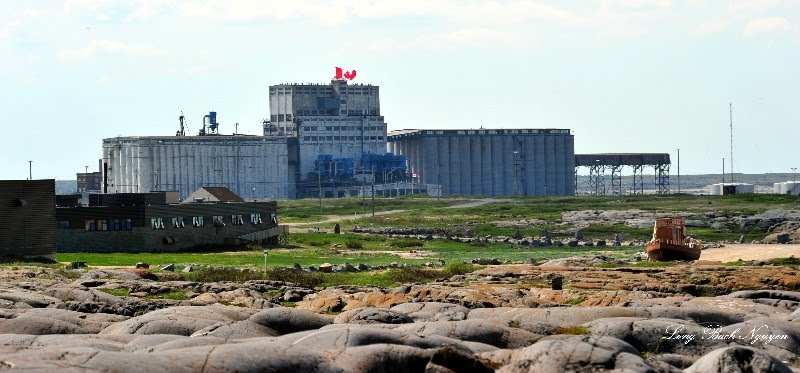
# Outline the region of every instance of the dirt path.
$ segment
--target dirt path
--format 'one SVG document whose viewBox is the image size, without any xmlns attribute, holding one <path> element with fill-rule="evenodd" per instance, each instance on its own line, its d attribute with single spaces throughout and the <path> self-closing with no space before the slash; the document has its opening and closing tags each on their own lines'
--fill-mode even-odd
<svg viewBox="0 0 800 373">
<path fill-rule="evenodd" d="M 318 225 L 326 223 L 342 221 L 342 220 L 357 219 L 371 217 L 373 213 L 368 213 L 349 215 L 326 215 L 325 220 L 313 222 L 305 223 L 297 223 L 299 222 L 282 224 L 292 227 L 309 227 Z M 395 210 L 381 211 L 375 212 L 375 216 L 388 215 L 397 213 L 406 212 L 407 210 L 399 209 L 401 210 Z"/>
<path fill-rule="evenodd" d="M 792 256 L 800 257 L 800 244 L 782 245 L 773 244 L 769 245 L 765 244 L 729 244 L 719 248 L 709 248 L 702 251 L 700 260 L 709 261 L 732 262 L 741 259 L 746 261 L 751 260 L 765 260 L 779 258 L 784 258 Z"/>
<path fill-rule="evenodd" d="M 467 203 L 456 205 L 445 207 L 449 209 L 464 208 L 477 207 L 489 203 L 506 202 L 510 200 L 502 199 L 486 198 L 488 199 L 484 199 Z"/>
<path fill-rule="evenodd" d="M 373 213 L 368 213 L 349 215 L 326 215 L 324 220 L 315 222 L 303 223 L 298 222 L 282 224 L 291 227 L 312 227 L 327 223 L 338 222 L 344 220 L 352 220 L 371 217 Z M 475 207 L 490 203 L 503 202 L 509 201 L 502 199 L 487 198 L 466 203 L 445 207 L 449 209 Z M 394 214 L 409 211 L 404 209 L 399 209 L 397 210 L 392 210 L 375 212 L 375 216 Z"/>
</svg>

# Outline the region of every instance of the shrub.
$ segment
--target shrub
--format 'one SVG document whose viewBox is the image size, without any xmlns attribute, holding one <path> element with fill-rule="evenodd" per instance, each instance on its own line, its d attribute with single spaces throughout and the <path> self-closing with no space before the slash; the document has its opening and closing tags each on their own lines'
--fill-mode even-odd
<svg viewBox="0 0 800 373">
<path fill-rule="evenodd" d="M 362 242 L 358 240 L 349 240 L 345 242 L 345 247 L 347 247 L 349 249 L 363 249 L 364 246 Z"/>
<path fill-rule="evenodd" d="M 59 268 L 54 272 L 58 275 L 65 277 L 69 279 L 78 279 L 82 274 L 82 272 L 78 270 L 69 270 L 61 268 Z"/>
<path fill-rule="evenodd" d="M 461 275 L 473 272 L 481 268 L 482 267 L 478 266 L 461 262 L 452 262 L 454 263 L 447 264 L 444 269 L 443 274 L 446 277 L 451 277 L 455 275 Z"/>
<path fill-rule="evenodd" d="M 414 239 L 397 239 L 390 242 L 390 247 L 402 248 L 419 247 L 423 246 L 425 242 L 423 241 L 418 240 Z"/>
<path fill-rule="evenodd" d="M 171 291 L 164 293 L 153 295 L 149 295 L 143 298 L 148 300 L 153 299 L 160 299 L 183 300 L 187 300 L 191 299 L 185 294 L 187 293 L 183 291 L 179 291 Z"/>
<path fill-rule="evenodd" d="M 261 273 L 251 272 L 246 272 L 235 268 L 223 267 L 209 267 L 207 268 L 202 268 L 195 272 L 186 273 L 185 276 L 189 281 L 208 282 L 230 281 L 239 282 L 243 282 L 251 280 L 258 280 L 263 279 L 263 275 Z"/>
<path fill-rule="evenodd" d="M 95 288 L 98 290 L 112 295 L 119 296 L 129 296 L 130 294 L 130 289 L 126 287 L 120 287 L 118 288 L 113 289 L 107 288 Z"/>
<path fill-rule="evenodd" d="M 567 304 L 572 305 L 577 305 L 581 303 L 587 299 L 584 297 L 576 297 L 569 301 Z"/>
<path fill-rule="evenodd" d="M 800 265 L 800 259 L 793 256 L 786 258 L 777 258 L 770 261 L 772 263 L 776 265 L 786 266 L 795 265 Z"/>
<path fill-rule="evenodd" d="M 276 268 L 267 269 L 266 278 L 270 280 L 277 281 L 290 282 L 301 286 L 310 287 L 314 287 L 318 286 L 324 282 L 324 275 L 321 273 L 308 272 L 292 268 Z"/>
<path fill-rule="evenodd" d="M 325 247 L 330 245 L 332 241 L 328 240 L 323 240 L 321 241 L 308 241 L 308 243 L 310 246 L 321 247 Z"/>
<path fill-rule="evenodd" d="M 558 327 L 554 329 L 554 334 L 577 335 L 582 335 L 589 334 L 589 330 L 583 326 L 564 326 L 562 327 Z"/>
<path fill-rule="evenodd" d="M 387 272 L 387 278 L 392 281 L 399 283 L 422 282 L 430 281 L 442 276 L 441 272 L 439 271 L 423 267 L 408 267 L 392 269 Z"/>
</svg>

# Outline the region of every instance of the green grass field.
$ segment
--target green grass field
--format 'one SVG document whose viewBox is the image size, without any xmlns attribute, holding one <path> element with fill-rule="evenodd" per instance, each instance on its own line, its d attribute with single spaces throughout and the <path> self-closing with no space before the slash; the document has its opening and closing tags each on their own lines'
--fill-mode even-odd
<svg viewBox="0 0 800 373">
<path fill-rule="evenodd" d="M 518 197 L 470 208 L 444 208 L 470 201 L 462 197 L 433 198 L 420 196 L 375 199 L 376 211 L 407 210 L 401 213 L 340 221 L 343 231 L 350 231 L 356 225 L 364 227 L 443 228 L 458 234 L 469 228 L 473 236 L 496 235 L 513 235 L 515 228 L 497 228 L 489 222 L 501 220 L 539 219 L 547 221 L 546 225 L 520 229 L 523 235 L 536 237 L 544 226 L 551 230 L 569 228 L 559 224 L 562 212 L 582 210 L 623 210 L 632 209 L 668 211 L 713 212 L 731 217 L 762 212 L 771 209 L 800 209 L 800 199 L 791 196 L 751 194 L 730 196 L 656 195 L 635 196 Z M 586 247 L 574 248 L 560 247 L 536 248 L 499 244 L 471 244 L 449 241 L 426 241 L 351 234 L 306 233 L 311 229 L 297 227 L 289 234 L 289 247 L 269 251 L 268 266 L 317 265 L 324 263 L 340 264 L 344 263 L 380 265 L 392 263 L 425 263 L 442 259 L 448 262 L 467 262 L 475 258 L 497 258 L 503 261 L 522 261 L 529 258 L 540 259 L 599 254 L 622 259 L 644 249 L 640 247 Z M 57 261 L 83 261 L 92 266 L 131 266 L 140 261 L 155 265 L 175 264 L 179 266 L 192 265 L 262 267 L 264 259 L 261 247 L 236 251 L 159 253 L 57 253 Z M 280 222 L 317 222 L 329 215 L 346 215 L 371 211 L 371 198 L 323 199 L 323 212 L 319 215 L 319 201 L 314 199 L 278 201 Z M 648 239 L 651 231 L 618 225 L 592 225 L 582 230 L 585 237 L 611 239 L 615 233 L 621 233 L 625 239 Z M 691 228 L 689 232 L 706 241 L 734 240 L 744 233 L 747 240 L 763 238 L 765 232 L 718 232 L 710 228 Z M 383 251 L 405 251 L 420 250 L 429 254 L 421 258 L 404 259 Z M 335 223 L 318 223 L 319 228 L 332 228 Z"/>
<path fill-rule="evenodd" d="M 541 259 L 598 254 L 620 258 L 628 257 L 634 253 L 641 251 L 642 247 L 593 247 L 589 248 L 549 247 L 536 248 L 512 246 L 507 244 L 471 244 L 447 241 L 401 240 L 352 234 L 296 233 L 291 236 L 292 248 L 282 248 L 270 250 L 267 258 L 268 266 L 291 266 L 295 263 L 305 266 L 325 263 L 338 264 L 348 263 L 355 264 L 385 265 L 394 262 L 400 263 L 419 264 L 443 259 L 447 262 L 468 262 L 476 258 L 497 258 L 502 261 L 522 261 L 529 258 Z M 259 246 L 252 249 L 228 252 L 184 253 L 57 253 L 57 260 L 61 262 L 82 261 L 91 266 L 132 266 L 139 261 L 154 265 L 164 265 L 173 263 L 179 266 L 194 265 L 253 267 L 263 267 L 264 260 L 263 251 Z M 405 259 L 382 251 L 409 251 L 412 250 L 430 252 L 430 255 L 420 259 Z M 359 246 L 359 249 L 347 249 L 348 242 L 352 246 Z M 398 243 L 409 247 L 394 247 Z M 337 249 L 330 248 L 337 244 L 342 246 Z M 419 245 L 407 246 L 416 241 Z"/>
<path fill-rule="evenodd" d="M 407 212 L 356 219 L 349 219 L 339 222 L 343 230 L 350 230 L 353 226 L 371 227 L 438 228 L 449 229 L 457 233 L 469 228 L 474 236 L 493 235 L 513 235 L 515 228 L 497 228 L 489 222 L 503 220 L 538 219 L 548 221 L 544 227 L 521 228 L 521 234 L 535 237 L 545 227 L 552 231 L 565 228 L 558 225 L 562 212 L 586 210 L 623 210 L 634 209 L 658 211 L 686 211 L 698 213 L 716 212 L 729 217 L 758 213 L 771 209 L 800 209 L 800 201 L 797 197 L 782 195 L 760 194 L 721 196 L 699 196 L 679 194 L 677 195 L 579 196 L 526 197 L 506 198 L 508 202 L 491 203 L 476 207 L 451 209 L 442 208 L 466 202 L 461 198 L 444 197 L 440 199 L 422 198 L 418 196 L 391 198 L 376 198 L 376 211 L 402 209 Z M 312 223 L 324 219 L 319 214 L 317 199 L 279 201 L 279 216 L 283 219 L 284 215 L 291 222 L 303 221 Z M 651 228 L 640 229 L 619 225 L 592 225 L 582 231 L 587 238 L 611 238 L 616 233 L 621 233 L 625 239 L 647 239 L 651 233 Z M 765 232 L 716 232 L 709 228 L 691 228 L 691 233 L 705 240 L 734 240 L 744 233 L 747 240 L 763 238 Z M 333 201 L 322 200 L 331 206 L 323 209 L 323 215 L 338 214 L 344 215 L 359 211 L 361 200 L 357 198 L 344 198 Z M 335 223 L 328 222 L 315 225 L 324 228 L 332 228 Z M 304 218 L 297 218 L 300 211 Z M 369 211 L 369 198 L 367 201 L 367 211 Z"/>
</svg>

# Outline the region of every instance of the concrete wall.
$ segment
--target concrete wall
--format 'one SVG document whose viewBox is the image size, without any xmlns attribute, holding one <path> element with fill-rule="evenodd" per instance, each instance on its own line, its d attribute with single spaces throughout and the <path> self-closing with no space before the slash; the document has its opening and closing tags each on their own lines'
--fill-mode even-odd
<svg viewBox="0 0 800 373">
<path fill-rule="evenodd" d="M 0 180 L 0 257 L 35 257 L 39 256 L 54 259 L 56 250 L 55 241 L 55 228 L 56 224 L 55 215 L 55 180 Z"/>
<path fill-rule="evenodd" d="M 179 192 L 182 199 L 202 186 L 225 186 L 244 199 L 259 198 L 279 199 L 294 196 L 295 183 L 289 181 L 287 146 L 285 138 L 254 136 L 187 136 L 183 137 L 126 137 L 103 139 L 103 161 L 108 167 L 106 178 L 109 193 L 137 193 L 155 190 L 174 190 Z M 253 196 L 252 188 L 256 189 Z"/>
<path fill-rule="evenodd" d="M 477 195 L 496 196 L 523 195 L 574 195 L 574 139 L 569 130 L 533 129 L 514 130 L 442 130 L 399 131 L 389 135 L 388 151 L 406 155 L 409 161 L 409 173 L 420 173 L 422 183 L 441 184 L 444 195 Z"/>
</svg>

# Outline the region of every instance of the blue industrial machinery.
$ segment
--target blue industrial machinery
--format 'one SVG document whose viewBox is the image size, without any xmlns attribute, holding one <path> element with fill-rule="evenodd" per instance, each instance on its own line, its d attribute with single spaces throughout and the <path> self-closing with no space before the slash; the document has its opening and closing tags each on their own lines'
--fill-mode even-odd
<svg viewBox="0 0 800 373">
<path fill-rule="evenodd" d="M 315 169 L 320 173 L 320 177 L 327 178 L 335 177 L 338 178 L 352 178 L 355 174 L 354 159 L 350 158 L 335 158 L 331 155 L 325 154 L 319 154 L 315 162 Z"/>
<path fill-rule="evenodd" d="M 203 116 L 203 126 L 200 130 L 198 135 L 202 136 L 210 134 L 218 134 L 219 122 L 218 124 L 216 118 L 217 112 L 212 111 L 208 115 Z M 208 132 L 206 129 L 207 124 L 206 123 L 208 120 Z"/>
<path fill-rule="evenodd" d="M 374 172 L 376 181 L 385 182 L 405 181 L 407 178 L 407 159 L 405 155 L 396 155 L 392 153 L 377 154 L 366 152 L 362 154 L 362 164 L 366 172 Z"/>
</svg>

